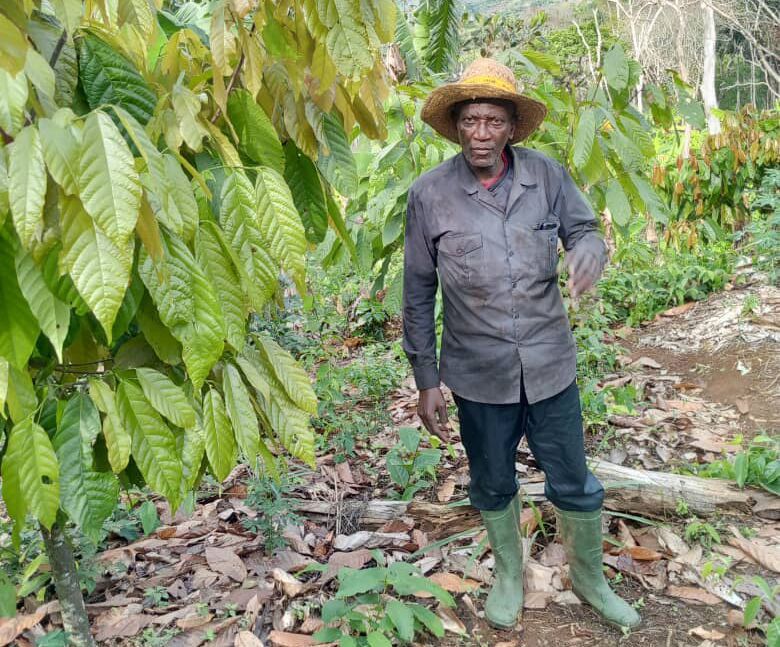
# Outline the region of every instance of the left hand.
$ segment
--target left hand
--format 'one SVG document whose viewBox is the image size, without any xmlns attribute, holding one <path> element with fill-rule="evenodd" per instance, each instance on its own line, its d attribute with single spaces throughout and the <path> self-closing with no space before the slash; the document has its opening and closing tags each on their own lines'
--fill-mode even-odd
<svg viewBox="0 0 780 647">
<path fill-rule="evenodd" d="M 599 258 L 588 250 L 578 250 L 576 247 L 566 253 L 565 262 L 569 273 L 568 285 L 571 296 L 576 299 L 582 294 L 592 289 L 599 277 L 601 268 Z"/>
</svg>

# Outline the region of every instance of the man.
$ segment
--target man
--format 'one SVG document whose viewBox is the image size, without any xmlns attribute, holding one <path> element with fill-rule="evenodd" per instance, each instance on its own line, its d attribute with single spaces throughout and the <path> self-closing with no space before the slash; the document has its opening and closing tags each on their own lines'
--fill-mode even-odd
<svg viewBox="0 0 780 647">
<path fill-rule="evenodd" d="M 581 410 L 575 376 L 576 349 L 557 284 L 557 240 L 563 243 L 573 297 L 593 287 L 606 262 L 606 250 L 590 207 L 563 166 L 536 151 L 513 146 L 538 128 L 547 112 L 544 105 L 519 93 L 511 69 L 483 58 L 470 65 L 458 82 L 434 89 L 423 108 L 422 118 L 443 136 L 460 144 L 462 152 L 419 178 L 410 189 L 405 234 L 404 317 L 404 349 L 412 366 L 419 394 L 418 413 L 428 431 L 447 441 L 447 412 L 439 380 L 450 386 L 457 403 L 461 437 L 470 465 L 470 502 L 480 510 L 495 559 L 494 582 L 485 604 L 486 619 L 499 629 L 515 626 L 523 606 L 522 554 L 519 530 L 520 506 L 514 467 L 517 445 L 524 434 L 536 461 L 546 474 L 545 496 L 555 505 L 559 533 L 567 551 L 573 590 L 612 624 L 632 627 L 640 622 L 637 612 L 610 589 L 602 572 L 601 508 L 604 489 L 585 464 Z M 444 321 L 440 362 L 437 367 L 434 307 L 439 279 L 442 287 Z"/>
</svg>

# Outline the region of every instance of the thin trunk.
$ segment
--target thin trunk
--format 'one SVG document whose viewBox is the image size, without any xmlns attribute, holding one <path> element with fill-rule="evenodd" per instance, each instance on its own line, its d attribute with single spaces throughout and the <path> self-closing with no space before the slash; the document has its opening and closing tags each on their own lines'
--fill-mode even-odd
<svg viewBox="0 0 780 647">
<path fill-rule="evenodd" d="M 715 81 L 716 65 L 716 31 L 714 11 L 710 5 L 704 3 L 704 22 L 703 55 L 703 63 L 701 85 L 701 93 L 708 124 L 708 130 L 710 134 L 718 134 L 720 130 L 720 120 L 711 112 L 718 107 Z"/>
<path fill-rule="evenodd" d="M 90 632 L 89 621 L 80 587 L 76 564 L 71 545 L 64 533 L 61 525 L 58 521 L 53 526 L 50 532 L 41 526 L 41 531 L 49 560 L 56 591 L 60 604 L 64 628 L 69 635 L 69 645 L 76 647 L 94 647 L 95 643 Z"/>
</svg>

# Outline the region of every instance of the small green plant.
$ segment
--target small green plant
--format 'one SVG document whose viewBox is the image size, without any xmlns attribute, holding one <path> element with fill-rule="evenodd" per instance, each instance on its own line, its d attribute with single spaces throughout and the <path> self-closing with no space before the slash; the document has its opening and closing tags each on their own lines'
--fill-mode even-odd
<svg viewBox="0 0 780 647">
<path fill-rule="evenodd" d="M 758 295 L 751 293 L 746 296 L 743 303 L 741 314 L 744 316 L 748 316 L 756 312 L 761 305 L 761 301 Z"/>
<path fill-rule="evenodd" d="M 165 607 L 169 605 L 169 594 L 166 588 L 162 586 L 154 586 L 156 587 L 151 587 L 144 590 L 144 601 L 146 606 L 154 608 Z"/>
<path fill-rule="evenodd" d="M 439 439 L 431 436 L 430 440 L 433 447 L 429 448 L 421 448 L 422 438 L 421 432 L 416 429 L 402 426 L 399 430 L 399 442 L 386 455 L 386 467 L 393 482 L 402 489 L 400 498 L 406 501 L 411 500 L 417 492 L 430 486 L 436 475 L 436 469 L 441 459 L 441 451 L 438 447 Z"/>
<path fill-rule="evenodd" d="M 704 580 L 708 580 L 721 581 L 732 565 L 732 558 L 727 556 L 712 553 L 710 559 L 703 564 L 701 571 L 701 575 Z"/>
<path fill-rule="evenodd" d="M 677 499 L 675 510 L 675 513 L 680 517 L 689 517 L 690 511 L 687 501 L 681 497 Z"/>
<path fill-rule="evenodd" d="M 696 473 L 700 476 L 733 480 L 741 488 L 747 485 L 761 487 L 776 495 L 780 495 L 780 436 L 773 436 L 759 435 L 752 439 L 748 446 L 735 454 L 733 458 L 724 457 L 696 470 Z M 742 448 L 742 438 L 739 437 L 733 442 Z"/>
<path fill-rule="evenodd" d="M 339 588 L 335 598 L 325 603 L 322 609 L 322 619 L 328 626 L 314 634 L 314 639 L 320 642 L 338 642 L 341 647 L 389 647 L 396 641 L 408 644 L 414 640 L 420 641 L 419 633 L 427 632 L 440 639 L 445 634 L 441 620 L 423 604 L 405 601 L 401 598 L 421 592 L 429 593 L 442 604 L 449 607 L 454 606 L 454 600 L 450 594 L 423 576 L 417 568 L 404 562 L 396 562 L 388 566 L 378 566 L 361 570 L 342 568 L 338 574 Z"/>
<path fill-rule="evenodd" d="M 153 628 L 147 628 L 136 641 L 135 644 L 139 647 L 165 647 L 174 637 L 180 633 L 179 628 L 170 628 L 162 630 L 157 630 Z"/>
<path fill-rule="evenodd" d="M 257 512 L 258 516 L 253 519 L 244 519 L 243 524 L 246 529 L 265 538 L 265 551 L 270 553 L 286 545 L 286 540 L 282 537 L 285 526 L 300 523 L 300 518 L 294 512 L 289 500 L 289 496 L 293 486 L 293 477 L 288 473 L 282 472 L 278 481 L 268 476 L 261 476 L 250 480 L 246 501 L 247 505 Z"/>
<path fill-rule="evenodd" d="M 713 544 L 720 544 L 722 541 L 720 534 L 714 526 L 707 522 L 702 521 L 698 519 L 693 519 L 686 527 L 684 535 L 687 542 L 691 542 L 698 541 L 703 547 L 710 548 Z"/>
<path fill-rule="evenodd" d="M 760 594 L 750 599 L 745 607 L 743 618 L 744 627 L 748 627 L 759 618 L 760 613 L 766 618 L 766 622 L 758 624 L 758 628 L 765 634 L 767 647 L 778 647 L 780 643 L 780 601 L 780 584 L 770 586 L 762 576 L 753 576 L 752 581 L 760 589 Z M 766 606 L 767 612 L 762 614 L 762 606 Z"/>
</svg>

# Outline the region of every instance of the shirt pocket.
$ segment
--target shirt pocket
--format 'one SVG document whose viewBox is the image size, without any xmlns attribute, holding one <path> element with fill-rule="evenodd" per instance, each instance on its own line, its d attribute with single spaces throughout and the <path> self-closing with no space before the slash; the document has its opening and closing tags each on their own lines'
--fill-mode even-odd
<svg viewBox="0 0 780 647">
<path fill-rule="evenodd" d="M 534 264 L 543 278 L 551 279 L 557 276 L 558 253 L 557 248 L 558 242 L 559 222 L 547 219 L 536 223 L 531 228 L 531 238 L 533 251 L 532 256 Z"/>
<path fill-rule="evenodd" d="M 483 273 L 483 242 L 481 233 L 467 233 L 465 234 L 452 234 L 441 237 L 438 244 L 439 260 L 439 268 L 444 282 L 451 282 L 469 286 L 477 286 L 481 284 L 480 279 Z"/>
</svg>

